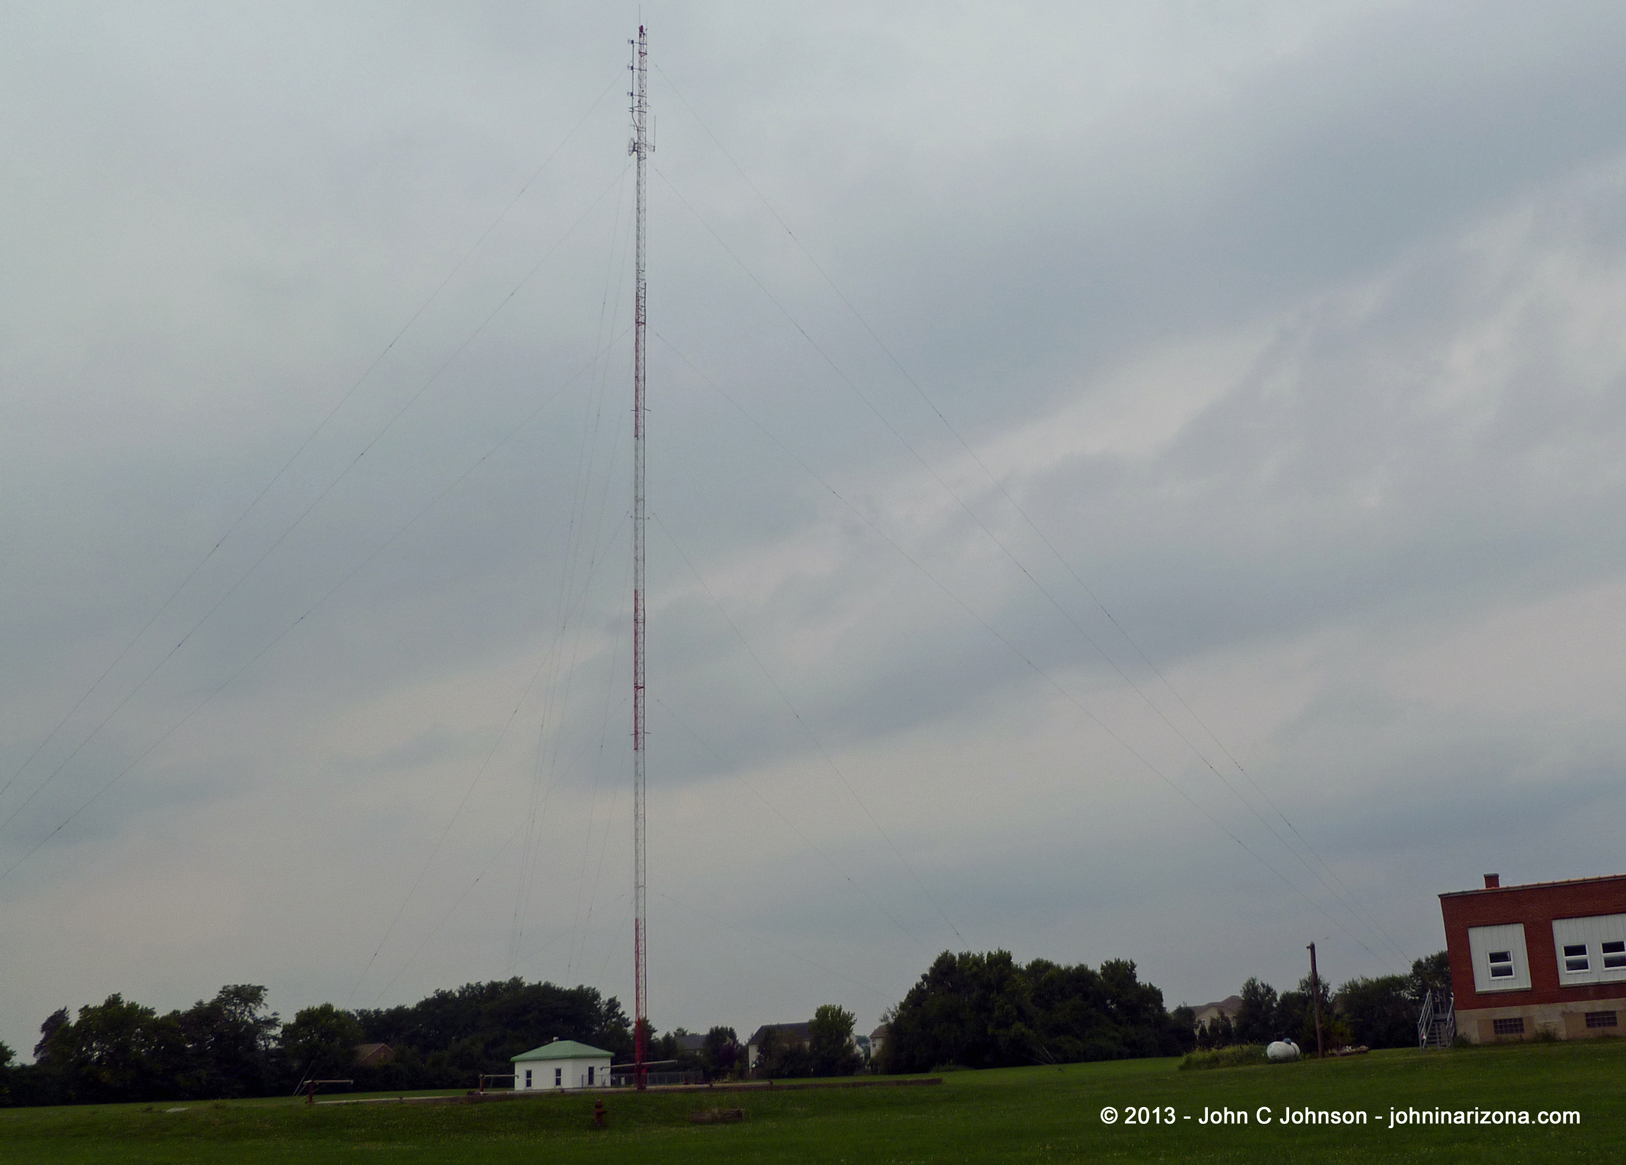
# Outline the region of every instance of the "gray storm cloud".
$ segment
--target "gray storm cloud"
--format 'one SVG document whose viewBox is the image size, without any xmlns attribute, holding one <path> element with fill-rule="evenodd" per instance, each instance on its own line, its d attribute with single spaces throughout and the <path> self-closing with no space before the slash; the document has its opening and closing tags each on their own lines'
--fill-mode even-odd
<svg viewBox="0 0 1626 1165">
<path fill-rule="evenodd" d="M 840 1000 L 868 1023 L 947 945 L 1092 962 L 1127 955 L 1175 1001 L 1223 997 L 1250 974 L 1293 981 L 1310 938 L 1334 979 L 1381 972 L 1441 946 L 1434 896 L 1497 868 L 1516 880 L 1616 872 L 1622 669 L 1626 100 L 1618 67 L 1626 23 L 1608 6 L 1134 5 L 989 9 L 649 7 L 659 139 L 652 182 L 652 1015 L 657 1025 L 752 1027 Z M 237 981 L 266 982 L 283 1013 L 323 1000 L 359 1007 L 499 974 L 584 982 L 627 996 L 628 222 L 624 47 L 638 16 L 557 8 L 50 7 L 5 11 L 0 352 L 0 795 L 0 1039 L 27 1052 L 45 1015 L 117 992 L 170 1008 Z M 1297 860 L 1281 810 L 1328 865 Z"/>
</svg>

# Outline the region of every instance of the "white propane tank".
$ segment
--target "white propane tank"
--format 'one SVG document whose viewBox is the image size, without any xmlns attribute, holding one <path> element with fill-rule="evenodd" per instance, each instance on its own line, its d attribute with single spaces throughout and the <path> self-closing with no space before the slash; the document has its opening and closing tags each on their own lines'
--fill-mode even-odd
<svg viewBox="0 0 1626 1165">
<path fill-rule="evenodd" d="M 1300 1050 L 1297 1044 L 1290 1041 L 1275 1041 L 1268 1045 L 1266 1053 L 1269 1060 L 1279 1062 L 1297 1061 L 1300 1057 Z"/>
</svg>

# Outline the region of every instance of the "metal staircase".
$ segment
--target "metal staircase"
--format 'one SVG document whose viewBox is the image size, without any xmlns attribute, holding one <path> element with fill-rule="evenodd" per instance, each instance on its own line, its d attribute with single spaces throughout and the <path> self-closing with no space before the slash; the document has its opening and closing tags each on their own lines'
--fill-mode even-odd
<svg viewBox="0 0 1626 1165">
<path fill-rule="evenodd" d="M 1449 1048 L 1455 1039 L 1456 1027 L 1453 997 L 1448 994 L 1443 995 L 1442 1002 L 1437 1004 L 1431 990 L 1425 995 L 1417 1026 L 1420 1049 Z"/>
</svg>

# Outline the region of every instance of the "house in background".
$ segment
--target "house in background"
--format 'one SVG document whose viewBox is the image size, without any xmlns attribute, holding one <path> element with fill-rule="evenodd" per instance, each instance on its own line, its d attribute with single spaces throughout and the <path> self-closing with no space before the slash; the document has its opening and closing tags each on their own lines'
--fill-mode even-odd
<svg viewBox="0 0 1626 1165">
<path fill-rule="evenodd" d="M 1452 981 L 1456 1031 L 1471 1043 L 1529 1039 L 1543 1034 L 1568 1039 L 1622 1034 L 1621 1017 L 1626 1010 L 1626 875 L 1502 887 L 1495 874 L 1486 875 L 1483 889 L 1440 894 Z"/>
<path fill-rule="evenodd" d="M 754 1072 L 764 1044 L 771 1032 L 781 1048 L 797 1044 L 807 1044 L 809 1040 L 809 1022 L 783 1024 L 763 1025 L 752 1035 L 747 1043 L 747 1072 Z"/>
<path fill-rule="evenodd" d="M 1194 1009 L 1194 1025 L 1199 1026 L 1217 1024 L 1222 1017 L 1228 1018 L 1234 1023 L 1242 1002 L 1239 996 L 1231 995 L 1220 1001 L 1204 1004 Z"/>
<path fill-rule="evenodd" d="M 869 1054 L 872 1059 L 880 1056 L 889 1031 L 888 1025 L 881 1024 L 871 1032 L 869 1038 Z"/>
<path fill-rule="evenodd" d="M 394 1050 L 386 1043 L 367 1043 L 354 1046 L 355 1063 L 356 1067 L 377 1067 L 389 1063 L 394 1057 Z"/>
<path fill-rule="evenodd" d="M 515 1090 L 531 1090 L 593 1088 L 610 1086 L 611 1053 L 576 1041 L 555 1040 L 550 1043 L 512 1057 L 515 1074 Z"/>
</svg>

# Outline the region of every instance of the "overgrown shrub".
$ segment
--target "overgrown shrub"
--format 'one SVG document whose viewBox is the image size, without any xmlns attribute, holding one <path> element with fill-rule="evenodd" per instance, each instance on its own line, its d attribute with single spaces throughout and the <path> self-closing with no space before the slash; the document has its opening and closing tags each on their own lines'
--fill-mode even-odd
<svg viewBox="0 0 1626 1165">
<path fill-rule="evenodd" d="M 1208 1051 L 1193 1051 L 1185 1056 L 1179 1066 L 1180 1070 L 1201 1070 L 1255 1065 L 1272 1063 L 1267 1058 L 1265 1046 L 1260 1044 L 1238 1044 Z"/>
</svg>

